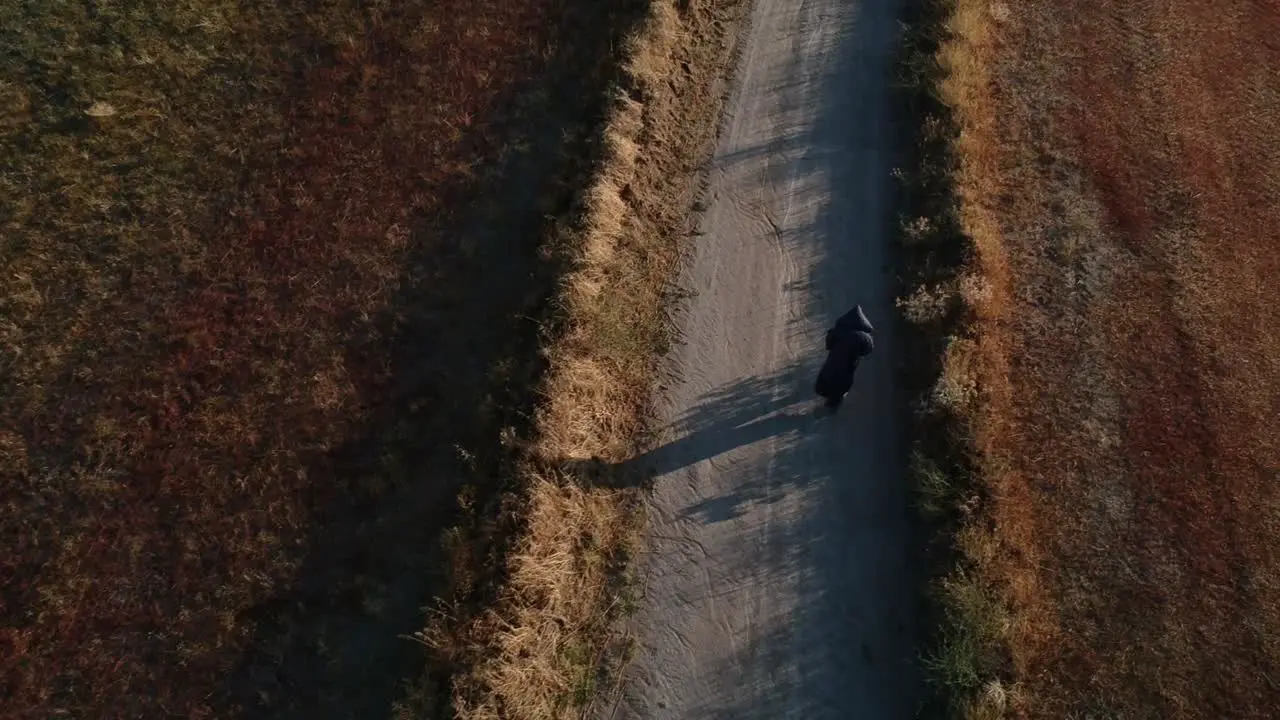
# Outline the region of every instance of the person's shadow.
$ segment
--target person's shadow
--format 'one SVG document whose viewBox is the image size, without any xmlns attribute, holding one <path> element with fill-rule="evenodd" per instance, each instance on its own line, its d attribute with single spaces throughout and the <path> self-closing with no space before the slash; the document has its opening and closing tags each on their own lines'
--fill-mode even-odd
<svg viewBox="0 0 1280 720">
<path fill-rule="evenodd" d="M 775 500 L 804 475 L 791 469 L 806 431 L 831 413 L 817 397 L 804 393 L 803 380 L 807 381 L 810 375 L 791 370 L 773 375 L 748 378 L 705 393 L 694 406 L 656 433 L 650 449 L 616 464 L 594 459 L 568 463 L 571 470 L 585 477 L 614 486 L 649 486 L 656 478 L 691 468 L 703 462 L 735 464 L 734 472 L 744 478 L 731 494 L 699 501 L 681 512 L 707 522 L 719 522 L 736 517 L 746 503 Z M 732 451 L 769 440 L 770 447 L 760 453 L 736 453 Z M 765 462 L 771 465 L 768 479 L 758 464 Z M 779 476 L 795 482 L 777 483 Z"/>
</svg>

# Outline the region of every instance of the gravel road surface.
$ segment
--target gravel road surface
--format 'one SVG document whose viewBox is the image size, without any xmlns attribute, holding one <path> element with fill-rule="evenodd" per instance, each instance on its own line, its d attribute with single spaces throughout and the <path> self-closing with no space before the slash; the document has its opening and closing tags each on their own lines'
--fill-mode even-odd
<svg viewBox="0 0 1280 720">
<path fill-rule="evenodd" d="M 657 472 L 648 527 L 650 554 L 642 561 L 645 600 L 633 623 L 639 645 L 619 697 L 603 714 L 611 718 L 663 719 L 910 718 L 919 695 L 914 660 L 914 594 L 907 499 L 899 448 L 899 395 L 895 386 L 890 259 L 895 135 L 891 125 L 888 87 L 901 0 L 755 0 L 711 173 L 703 230 L 684 282 L 695 295 L 680 314 L 683 342 L 670 359 L 676 380 L 666 392 L 662 420 L 671 428 L 660 447 L 639 460 Z M 857 302 L 877 327 L 877 350 L 860 368 L 852 393 L 837 415 L 831 415 L 810 390 L 823 356 L 823 331 Z"/>
</svg>

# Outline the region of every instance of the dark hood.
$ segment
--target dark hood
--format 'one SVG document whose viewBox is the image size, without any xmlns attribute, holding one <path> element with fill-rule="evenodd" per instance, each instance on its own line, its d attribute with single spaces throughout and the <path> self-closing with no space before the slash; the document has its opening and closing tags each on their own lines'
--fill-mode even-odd
<svg viewBox="0 0 1280 720">
<path fill-rule="evenodd" d="M 846 333 L 858 331 L 868 333 L 874 332 L 874 328 L 866 316 L 860 304 L 840 318 L 836 323 L 835 327 L 839 330 Z"/>
</svg>

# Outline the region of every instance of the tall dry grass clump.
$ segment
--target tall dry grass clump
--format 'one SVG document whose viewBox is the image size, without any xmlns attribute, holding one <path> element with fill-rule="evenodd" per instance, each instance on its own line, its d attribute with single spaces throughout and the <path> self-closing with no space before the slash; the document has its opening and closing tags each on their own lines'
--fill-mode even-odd
<svg viewBox="0 0 1280 720">
<path fill-rule="evenodd" d="M 956 210 L 960 227 L 973 249 L 957 288 L 970 329 L 970 338 L 949 345 L 938 388 L 962 388 L 967 402 L 954 408 L 968 438 L 970 461 L 985 493 L 999 492 L 1002 468 L 992 462 L 991 438 L 1001 431 L 1001 410 L 1011 391 L 1005 366 L 1007 355 L 1002 329 L 1009 307 L 1009 272 L 995 203 L 1001 194 L 991 82 L 998 24 L 1008 18 L 1008 6 L 998 0 L 957 0 L 947 24 L 948 38 L 938 53 L 945 76 L 939 87 L 942 102 L 954 110 L 958 133 L 954 141 Z M 1009 683 L 1010 605 L 1013 601 L 1000 577 L 1001 545 L 1020 541 L 1017 527 L 993 528 L 989 508 L 971 502 L 954 536 L 961 567 L 942 582 L 941 593 L 951 629 L 935 654 L 935 667 L 963 665 L 969 674 L 962 683 L 949 682 L 956 692 L 950 706 L 974 720 L 1005 717 L 1019 691 Z"/>
<path fill-rule="evenodd" d="M 624 494 L 604 489 L 583 487 L 578 478 L 553 471 L 534 475 L 527 493 L 526 528 L 508 562 L 511 574 L 503 603 L 489 620 L 497 625 L 485 648 L 486 657 L 459 686 L 463 691 L 454 696 L 455 714 L 462 718 L 548 718 L 577 717 L 594 695 L 610 646 L 605 636 L 612 618 L 624 608 L 619 584 L 621 567 L 634 541 L 636 517 Z"/>
<path fill-rule="evenodd" d="M 673 69 L 673 49 L 685 30 L 673 3 L 657 0 L 643 29 L 632 40 L 625 76 L 633 92 L 618 89 L 612 118 L 604 130 L 605 155 L 593 185 L 586 191 L 580 249 L 562 289 L 564 333 L 551 351 L 545 403 L 539 418 L 540 431 L 536 454 L 551 461 L 599 459 L 619 462 L 632 448 L 640 431 L 656 349 L 665 334 L 664 292 L 679 255 L 668 238 L 647 237 L 631 215 L 631 205 L 621 194 L 635 178 L 645 124 L 645 99 Z"/>
<path fill-rule="evenodd" d="M 905 267 L 899 304 L 907 329 L 906 385 L 919 397 L 911 409 L 912 457 L 910 468 L 927 537 L 922 541 L 929 562 L 928 593 L 932 600 L 934 634 L 924 660 L 935 691 L 928 700 L 933 712 L 953 717 L 1002 718 L 1017 690 L 1008 688 L 1005 598 L 989 580 L 998 540 L 984 520 L 989 500 L 985 485 L 984 442 L 991 429 L 987 407 L 1007 389 L 1001 367 L 1001 337 L 985 330 L 996 326 L 1007 305 L 1006 267 L 992 198 L 998 197 L 989 79 L 995 27 L 1008 11 L 993 0 L 924 0 L 910 4 L 900 74 L 904 120 L 919 128 L 905 168 L 901 172 L 904 211 L 899 234 Z"/>
<path fill-rule="evenodd" d="M 703 164 L 715 135 L 719 104 L 705 99 L 716 95 L 730 56 L 729 45 L 739 0 L 656 0 L 624 53 L 626 60 L 609 116 L 601 133 L 602 153 L 594 178 L 582 196 L 581 217 L 567 245 L 569 269 L 558 292 L 557 324 L 551 335 L 534 439 L 526 448 L 517 513 L 521 529 L 507 560 L 508 576 L 496 608 L 464 631 L 433 625 L 421 638 L 438 649 L 466 636 L 473 643 L 474 671 L 454 681 L 453 704 L 461 719 L 580 717 L 628 647 L 613 631 L 616 620 L 631 607 L 628 568 L 642 521 L 635 482 L 620 477 L 619 465 L 644 442 L 652 382 L 671 333 L 667 309 L 688 231 L 687 225 Z"/>
<path fill-rule="evenodd" d="M 658 313 L 666 268 L 646 266 L 642 254 L 661 260 L 663 248 L 643 245 L 635 233 L 629 233 L 630 207 L 620 193 L 634 178 L 641 132 L 644 128 L 644 103 L 618 90 L 611 118 L 602 132 L 605 148 L 595 181 L 586 191 L 579 245 L 561 291 L 563 334 L 549 349 L 544 405 L 539 411 L 527 499 L 526 528 L 509 562 L 510 577 L 486 660 L 477 667 L 467 692 L 456 699 L 456 710 L 464 719 L 574 717 L 593 692 L 606 634 L 615 614 L 613 583 L 635 541 L 637 523 L 628 491 L 582 486 L 586 478 L 557 470 L 563 463 L 597 458 L 620 462 L 633 447 L 642 427 L 653 342 L 663 331 Z M 641 90 L 671 63 L 671 47 L 678 38 L 680 19 L 671 3 L 658 1 L 631 43 L 625 77 Z"/>
</svg>

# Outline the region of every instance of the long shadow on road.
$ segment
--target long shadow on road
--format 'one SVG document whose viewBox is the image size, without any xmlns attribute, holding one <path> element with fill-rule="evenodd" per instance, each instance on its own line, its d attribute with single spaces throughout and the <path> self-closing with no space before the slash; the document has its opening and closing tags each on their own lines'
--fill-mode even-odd
<svg viewBox="0 0 1280 720">
<path fill-rule="evenodd" d="M 793 366 L 773 374 L 745 378 L 711 390 L 666 429 L 667 441 L 617 467 L 633 476 L 663 475 L 677 477 L 673 505 L 651 508 L 653 539 L 680 559 L 668 567 L 696 579 L 697 593 L 662 599 L 664 612 L 678 614 L 757 604 L 761 596 L 779 594 L 789 598 L 782 616 L 761 605 L 751 628 L 725 625 L 725 653 L 710 659 L 712 666 L 700 670 L 696 704 L 673 717 L 749 720 L 782 717 L 851 717 L 850 710 L 873 706 L 880 687 L 909 684 L 913 665 L 909 626 L 896 605 L 866 596 L 902 573 L 908 548 L 853 557 L 849 553 L 882 544 L 900 520 L 882 510 L 893 506 L 896 491 L 878 482 L 876 476 L 832 460 L 844 457 L 850 436 L 865 432 L 878 421 L 854 401 L 833 414 L 796 381 L 804 366 Z M 699 482 L 709 474 L 729 472 L 736 480 L 726 492 L 706 497 Z M 775 504 L 777 521 L 761 533 L 746 515 Z M 661 673 L 632 667 L 632 687 L 663 683 Z M 636 708 L 616 708 L 612 717 L 641 717 Z"/>
<path fill-rule="evenodd" d="M 752 378 L 708 393 L 701 402 L 672 424 L 668 431 L 679 436 L 627 461 L 626 466 L 635 474 L 649 477 L 664 475 L 707 461 L 714 466 L 722 462 L 732 464 L 734 451 L 765 441 L 788 443 L 796 441 L 802 433 L 830 412 L 816 404 L 795 403 L 803 398 L 797 392 L 782 400 L 777 397 L 778 382 L 794 374 L 790 372 L 776 376 Z M 684 513 L 709 522 L 715 522 L 736 517 L 744 505 L 753 502 L 767 502 L 780 496 L 785 489 L 747 480 L 729 495 L 708 499 L 685 508 Z"/>
</svg>

